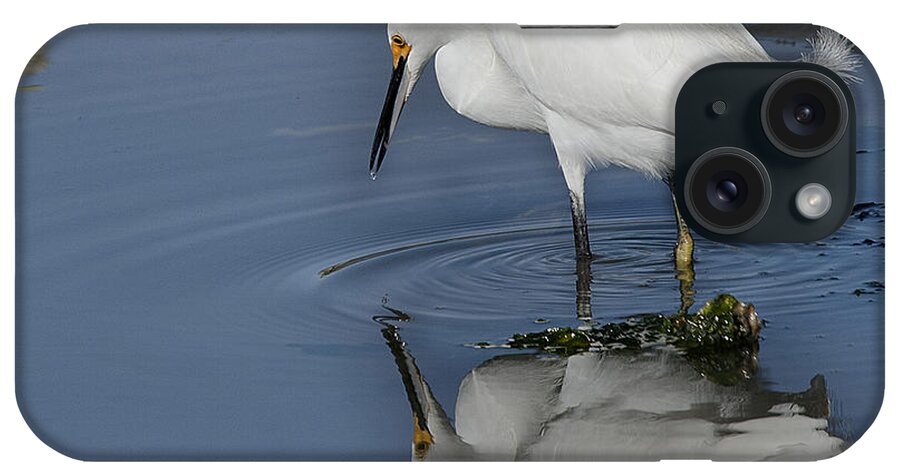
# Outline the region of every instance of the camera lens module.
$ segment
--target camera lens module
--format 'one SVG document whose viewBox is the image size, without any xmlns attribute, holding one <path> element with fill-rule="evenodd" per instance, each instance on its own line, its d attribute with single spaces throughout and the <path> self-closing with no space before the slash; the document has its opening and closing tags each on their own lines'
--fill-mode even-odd
<svg viewBox="0 0 900 476">
<path fill-rule="evenodd" d="M 847 100 L 842 91 L 833 80 L 821 73 L 805 70 L 797 70 L 783 75 L 773 82 L 767 91 L 762 102 L 761 118 L 764 131 L 770 140 L 779 150 L 794 157 L 807 158 L 818 156 L 828 152 L 841 139 L 847 128 L 849 114 Z"/>
<path fill-rule="evenodd" d="M 845 80 L 838 71 L 808 62 L 775 61 L 754 63 L 723 62 L 706 67 L 692 75 L 679 92 L 675 114 L 675 165 L 671 178 L 675 201 L 687 226 L 711 240 L 730 243 L 807 242 L 821 240 L 842 226 L 854 207 L 857 178 L 857 115 L 853 84 Z"/>
<path fill-rule="evenodd" d="M 759 159 L 743 149 L 728 147 L 721 147 L 706 152 L 695 161 L 686 174 L 685 185 L 685 202 L 691 213 L 701 225 L 713 232 L 721 234 L 734 234 L 739 233 L 755 225 L 765 214 L 771 198 L 771 184 L 767 171 Z"/>
</svg>

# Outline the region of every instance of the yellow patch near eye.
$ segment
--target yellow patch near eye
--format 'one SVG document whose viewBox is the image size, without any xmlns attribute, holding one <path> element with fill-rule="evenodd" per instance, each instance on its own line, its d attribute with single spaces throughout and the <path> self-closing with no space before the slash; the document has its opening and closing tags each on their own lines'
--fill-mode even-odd
<svg viewBox="0 0 900 476">
<path fill-rule="evenodd" d="M 413 414 L 414 422 L 414 432 L 413 436 L 414 450 L 417 459 L 422 460 L 426 457 L 430 448 L 434 442 L 432 434 L 423 426 L 421 426 L 417 416 Z"/>
<path fill-rule="evenodd" d="M 411 46 L 399 35 L 394 34 L 391 38 L 390 44 L 393 58 L 393 66 L 396 68 L 401 57 L 407 59 L 411 50 Z"/>
</svg>

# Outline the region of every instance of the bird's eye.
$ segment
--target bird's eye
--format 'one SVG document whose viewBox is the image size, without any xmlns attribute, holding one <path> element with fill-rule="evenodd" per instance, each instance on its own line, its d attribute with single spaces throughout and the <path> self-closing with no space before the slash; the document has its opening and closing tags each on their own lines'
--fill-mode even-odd
<svg viewBox="0 0 900 476">
<path fill-rule="evenodd" d="M 405 44 L 405 40 L 399 35 L 393 35 L 391 39 L 392 43 L 398 46 L 402 46 Z"/>
</svg>

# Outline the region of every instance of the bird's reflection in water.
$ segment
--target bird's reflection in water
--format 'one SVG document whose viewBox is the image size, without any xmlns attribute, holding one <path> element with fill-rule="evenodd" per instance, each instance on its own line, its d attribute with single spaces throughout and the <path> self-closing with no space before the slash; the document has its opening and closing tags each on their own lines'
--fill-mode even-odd
<svg viewBox="0 0 900 476">
<path fill-rule="evenodd" d="M 807 390 L 796 393 L 771 391 L 755 375 L 757 326 L 753 331 L 751 345 L 723 350 L 720 363 L 715 352 L 696 352 L 670 345 L 639 345 L 632 349 L 568 352 L 544 352 L 493 357 L 470 371 L 460 385 L 452 423 L 433 394 L 395 324 L 411 318 L 397 309 L 387 308 L 392 314 L 374 318 L 384 325 L 382 333 L 399 369 L 413 416 L 413 460 L 646 460 L 692 458 L 723 460 L 773 459 L 780 460 L 812 460 L 832 456 L 843 450 L 844 442 L 826 432 L 829 405 L 824 377 L 816 375 Z M 580 319 L 590 318 L 590 269 L 577 269 L 576 308 Z M 677 269 L 682 295 L 679 314 L 684 315 L 691 306 L 693 270 Z M 741 304 L 740 313 L 751 312 L 756 318 L 754 308 Z M 594 335 L 605 336 L 602 327 Z"/>
<path fill-rule="evenodd" d="M 592 258 L 580 257 L 576 259 L 576 314 L 578 319 L 584 321 L 589 321 L 592 319 L 591 296 L 591 291 L 592 273 L 591 268 Z"/>
</svg>

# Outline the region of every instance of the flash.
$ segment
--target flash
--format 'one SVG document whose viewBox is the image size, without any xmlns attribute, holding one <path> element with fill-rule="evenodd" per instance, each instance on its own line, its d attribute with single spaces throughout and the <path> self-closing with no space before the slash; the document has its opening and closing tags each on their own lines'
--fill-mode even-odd
<svg viewBox="0 0 900 476">
<path fill-rule="evenodd" d="M 804 217 L 808 219 L 815 220 L 820 218 L 827 214 L 831 207 L 832 199 L 830 192 L 825 186 L 817 183 L 811 183 L 802 187 L 797 193 L 795 199 L 795 205 L 799 213 Z"/>
</svg>

